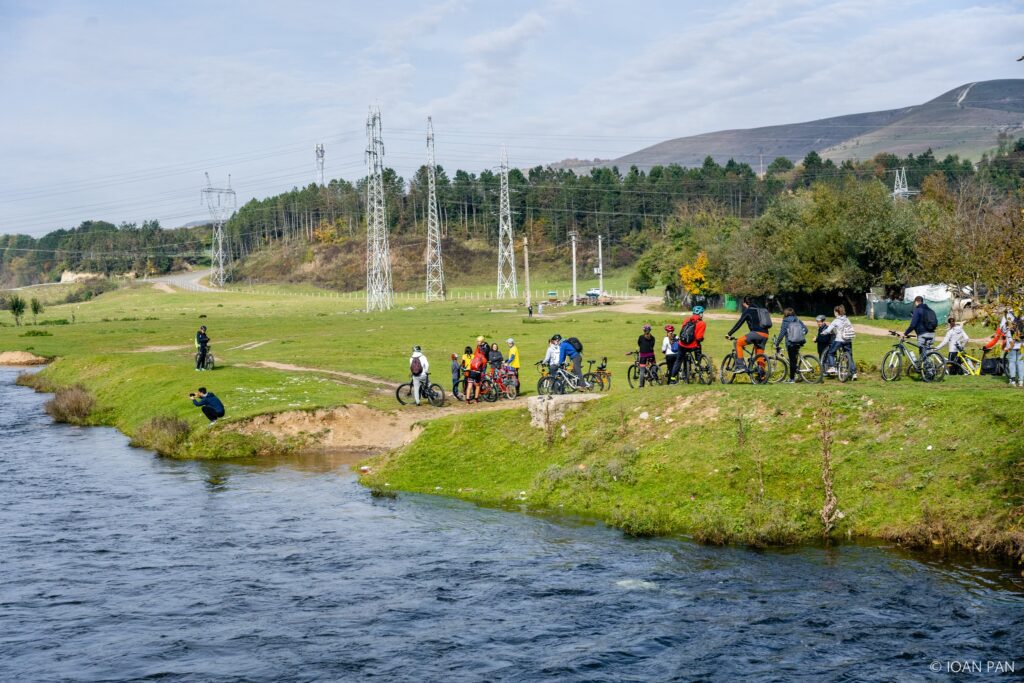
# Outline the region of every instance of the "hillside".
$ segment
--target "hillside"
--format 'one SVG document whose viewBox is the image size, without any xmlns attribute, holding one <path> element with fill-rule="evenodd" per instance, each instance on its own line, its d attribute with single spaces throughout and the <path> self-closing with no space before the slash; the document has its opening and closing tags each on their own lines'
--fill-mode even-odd
<svg viewBox="0 0 1024 683">
<path fill-rule="evenodd" d="M 938 159 L 952 153 L 977 159 L 981 153 L 994 147 L 1001 132 L 1017 136 L 1024 130 L 1024 79 L 1007 79 L 964 84 L 924 104 L 889 110 L 848 115 L 806 122 L 747 129 L 726 130 L 668 140 L 607 162 L 622 169 L 635 165 L 642 169 L 674 163 L 687 167 L 700 166 L 708 154 L 721 164 L 731 159 L 757 168 L 762 154 L 766 164 L 780 155 L 799 162 L 811 150 L 836 161 L 848 159 L 869 160 L 881 151 L 901 155 L 921 153 L 931 148 Z"/>
</svg>

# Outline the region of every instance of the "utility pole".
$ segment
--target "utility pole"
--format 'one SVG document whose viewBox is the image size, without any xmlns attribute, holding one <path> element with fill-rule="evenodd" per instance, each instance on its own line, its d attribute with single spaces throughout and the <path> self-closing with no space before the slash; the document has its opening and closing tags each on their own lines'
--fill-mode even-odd
<svg viewBox="0 0 1024 683">
<path fill-rule="evenodd" d="M 895 175 L 894 188 L 892 194 L 893 199 L 907 199 L 912 195 L 920 194 L 918 191 L 909 189 L 906 177 L 906 169 L 903 167 L 895 171 Z"/>
<path fill-rule="evenodd" d="M 602 244 L 603 236 L 599 234 L 598 237 L 598 258 L 599 262 L 597 270 L 599 277 L 599 296 L 604 294 L 603 281 L 603 261 Z"/>
<path fill-rule="evenodd" d="M 315 148 L 316 161 L 317 177 L 319 186 L 324 188 L 325 184 L 324 170 L 325 154 L 325 150 L 323 144 L 317 144 Z"/>
<path fill-rule="evenodd" d="M 523 242 L 524 254 L 525 284 L 526 290 L 526 306 L 528 309 L 531 305 L 531 295 L 529 271 L 528 250 L 528 237 L 524 235 L 524 244 Z"/>
<path fill-rule="evenodd" d="M 223 287 L 226 279 L 227 258 L 224 243 L 224 224 L 229 214 L 233 212 L 236 206 L 236 198 L 234 190 L 230 186 L 230 176 L 229 174 L 227 188 L 214 188 L 210 180 L 209 174 L 205 173 L 207 184 L 201 191 L 202 196 L 210 213 L 214 227 L 212 246 L 212 262 L 211 283 L 218 287 Z"/>
<path fill-rule="evenodd" d="M 572 302 L 573 306 L 577 306 L 577 270 L 576 247 L 576 241 L 577 233 L 575 227 L 570 234 L 571 239 L 572 257 Z"/>
<path fill-rule="evenodd" d="M 497 299 L 508 297 L 517 298 L 518 294 L 514 256 L 514 245 L 510 209 L 508 178 L 508 165 L 507 150 L 503 145 L 501 160 L 501 185 L 499 227 L 498 256 Z"/>
<path fill-rule="evenodd" d="M 391 309 L 393 303 L 392 280 L 382 174 L 384 149 L 381 134 L 381 120 L 379 108 L 371 108 L 367 121 L 367 148 L 366 152 L 367 172 L 367 284 L 366 293 L 367 311 Z"/>
<path fill-rule="evenodd" d="M 428 187 L 427 210 L 427 242 L 426 265 L 426 301 L 438 300 L 443 301 L 445 297 L 443 266 L 441 251 L 441 235 L 436 193 L 435 157 L 434 152 L 434 136 L 431 117 L 427 119 L 427 165 Z"/>
</svg>

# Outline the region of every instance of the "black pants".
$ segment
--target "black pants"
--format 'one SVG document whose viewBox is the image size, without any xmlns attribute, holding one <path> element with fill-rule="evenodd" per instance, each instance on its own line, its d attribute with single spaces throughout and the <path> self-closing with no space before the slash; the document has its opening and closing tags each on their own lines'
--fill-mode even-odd
<svg viewBox="0 0 1024 683">
<path fill-rule="evenodd" d="M 681 349 L 676 358 L 675 367 L 672 373 L 674 376 L 679 377 L 681 372 L 684 383 L 688 384 L 692 365 L 700 360 L 702 354 L 700 347 L 693 349 Z"/>
<path fill-rule="evenodd" d="M 196 358 L 196 369 L 201 369 L 205 366 L 205 362 L 207 355 L 208 350 L 207 346 L 200 346 Z"/>
<path fill-rule="evenodd" d="M 957 352 L 949 352 L 947 361 L 948 369 L 948 374 L 955 375 L 961 374 L 959 365 L 956 361 L 957 356 Z"/>
<path fill-rule="evenodd" d="M 222 418 L 225 414 L 224 410 L 219 411 L 215 411 L 212 407 L 208 406 L 202 406 L 201 409 L 203 413 L 211 422 L 217 419 Z"/>
<path fill-rule="evenodd" d="M 666 354 L 665 359 L 666 365 L 667 381 L 672 382 L 676 381 L 676 370 L 678 354 Z"/>
<path fill-rule="evenodd" d="M 786 346 L 790 368 L 789 379 L 794 380 L 797 373 L 797 368 L 799 361 L 801 346 L 797 344 L 792 345 L 788 344 Z"/>
</svg>

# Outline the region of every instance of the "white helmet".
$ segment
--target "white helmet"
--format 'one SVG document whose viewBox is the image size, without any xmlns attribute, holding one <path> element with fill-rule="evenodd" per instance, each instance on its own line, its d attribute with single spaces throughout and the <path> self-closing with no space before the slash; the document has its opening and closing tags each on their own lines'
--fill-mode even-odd
<svg viewBox="0 0 1024 683">
<path fill-rule="evenodd" d="M 515 343 L 513 338 L 508 338 L 505 342 L 509 345 L 513 345 Z"/>
</svg>

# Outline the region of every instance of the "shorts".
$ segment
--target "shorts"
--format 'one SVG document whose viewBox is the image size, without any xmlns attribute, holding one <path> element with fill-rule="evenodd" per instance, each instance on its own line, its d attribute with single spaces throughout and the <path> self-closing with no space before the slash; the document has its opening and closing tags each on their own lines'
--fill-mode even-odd
<svg viewBox="0 0 1024 683">
<path fill-rule="evenodd" d="M 477 371 L 471 370 L 468 374 L 468 382 L 480 383 L 482 379 L 482 371 Z"/>
</svg>

